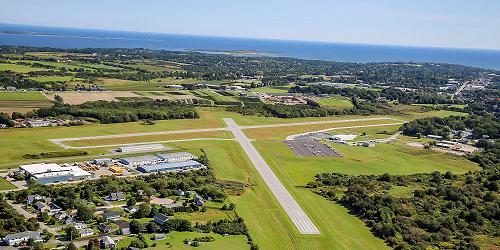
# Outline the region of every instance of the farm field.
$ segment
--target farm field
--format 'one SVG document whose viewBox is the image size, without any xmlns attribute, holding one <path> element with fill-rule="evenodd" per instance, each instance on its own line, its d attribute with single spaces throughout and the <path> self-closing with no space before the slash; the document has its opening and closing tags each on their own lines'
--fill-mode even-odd
<svg viewBox="0 0 500 250">
<path fill-rule="evenodd" d="M 178 84 L 189 83 L 195 83 L 199 80 L 191 79 L 184 79 L 166 78 L 156 79 L 149 81 L 136 81 L 116 79 L 102 78 L 98 78 L 102 82 L 102 86 L 108 90 L 134 91 L 148 91 L 167 90 L 166 85 Z"/>
<path fill-rule="evenodd" d="M 345 97 L 337 96 L 339 97 L 316 98 L 313 100 L 317 102 L 322 106 L 330 108 L 345 109 L 353 107 L 353 105 L 350 99 Z"/>
<path fill-rule="evenodd" d="M 462 109 L 466 106 L 462 104 L 411 104 L 414 106 L 432 107 L 447 107 L 458 108 Z"/>
<path fill-rule="evenodd" d="M 19 73 L 26 73 L 34 71 L 46 71 L 49 69 L 35 67 L 27 65 L 23 65 L 6 63 L 0 63 L 0 71 L 7 71 L 7 70 Z"/>
<path fill-rule="evenodd" d="M 75 80 L 73 81 L 81 80 L 83 80 L 79 78 L 75 78 L 74 76 L 40 76 L 36 77 L 29 77 L 29 79 L 34 80 L 40 82 L 60 81 L 68 81 Z"/>
<path fill-rule="evenodd" d="M 15 189 L 16 187 L 16 186 L 7 181 L 5 178 L 1 177 L 0 178 L 0 190 L 8 190 Z"/>
<path fill-rule="evenodd" d="M 26 112 L 35 109 L 52 105 L 52 104 L 44 95 L 39 92 L 0 92 L 0 112 L 4 112 L 10 114 L 13 112 Z"/>
<path fill-rule="evenodd" d="M 192 93 L 196 96 L 210 100 L 222 102 L 238 102 L 238 100 L 233 96 L 226 96 L 213 91 L 207 90 L 193 90 Z"/>
<path fill-rule="evenodd" d="M 66 104 L 81 104 L 88 101 L 96 101 L 100 100 L 109 101 L 117 101 L 116 97 L 140 97 L 137 95 L 129 91 L 106 91 L 102 92 L 51 92 L 46 95 L 53 100 L 56 95 L 61 96 Z"/>
</svg>

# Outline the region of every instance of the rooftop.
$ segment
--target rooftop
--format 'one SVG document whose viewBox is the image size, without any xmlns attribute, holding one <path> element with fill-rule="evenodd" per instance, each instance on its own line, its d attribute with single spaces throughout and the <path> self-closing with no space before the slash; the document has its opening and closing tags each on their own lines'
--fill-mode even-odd
<svg viewBox="0 0 500 250">
<path fill-rule="evenodd" d="M 162 160 L 162 158 L 152 155 L 144 155 L 142 156 L 125 157 L 120 159 L 129 163 L 141 162 L 150 161 L 158 161 Z"/>
<path fill-rule="evenodd" d="M 175 170 L 184 167 L 190 167 L 195 166 L 200 167 L 202 166 L 199 162 L 191 160 L 187 161 L 180 162 L 160 163 L 152 165 L 142 166 L 141 167 L 141 168 L 148 172 L 157 171 L 159 171 L 171 169 Z"/>
<path fill-rule="evenodd" d="M 157 156 L 166 160 L 170 159 L 170 158 L 187 157 L 195 158 L 196 157 L 192 154 L 188 152 L 178 152 L 174 153 L 170 153 L 158 154 Z"/>
</svg>

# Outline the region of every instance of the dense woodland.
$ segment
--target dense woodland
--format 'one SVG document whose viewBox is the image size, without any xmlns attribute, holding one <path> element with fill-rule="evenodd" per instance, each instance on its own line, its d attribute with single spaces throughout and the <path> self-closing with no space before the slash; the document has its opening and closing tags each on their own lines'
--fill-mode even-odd
<svg viewBox="0 0 500 250">
<path fill-rule="evenodd" d="M 404 176 L 393 176 L 386 174 L 379 176 L 352 176 L 335 173 L 324 173 L 316 175 L 316 181 L 309 183 L 308 187 L 328 199 L 343 205 L 360 218 L 370 227 L 374 234 L 383 239 L 391 246 L 398 249 L 426 249 L 430 247 L 442 249 L 479 249 L 481 240 L 485 237 L 498 237 L 500 225 L 500 202 L 499 198 L 500 178 L 500 169 L 496 166 L 489 166 L 478 172 L 471 172 L 464 175 L 455 175 L 449 172 L 443 174 L 436 172 L 429 174 L 419 174 Z M 401 195 L 390 190 L 399 187 L 410 188 L 413 192 L 407 195 Z"/>
<path fill-rule="evenodd" d="M 54 117 L 68 115 L 75 117 L 87 117 L 96 119 L 103 123 L 117 123 L 130 122 L 147 119 L 152 120 L 186 119 L 193 118 L 199 118 L 199 114 L 193 106 L 181 104 L 164 100 L 152 100 L 146 101 L 125 102 L 105 101 L 87 102 L 79 105 L 73 105 L 57 103 L 51 107 L 38 109 L 36 114 L 40 117 Z"/>
<path fill-rule="evenodd" d="M 427 135 L 439 135 L 449 139 L 449 134 L 453 131 L 464 130 L 468 129 L 472 131 L 473 138 L 478 139 L 500 139 L 500 122 L 498 118 L 491 115 L 486 114 L 481 116 L 476 115 L 464 116 L 453 116 L 441 118 L 435 117 L 426 118 L 414 120 L 404 124 L 401 128 L 403 134 L 410 136 L 415 136 L 419 137 Z"/>
</svg>

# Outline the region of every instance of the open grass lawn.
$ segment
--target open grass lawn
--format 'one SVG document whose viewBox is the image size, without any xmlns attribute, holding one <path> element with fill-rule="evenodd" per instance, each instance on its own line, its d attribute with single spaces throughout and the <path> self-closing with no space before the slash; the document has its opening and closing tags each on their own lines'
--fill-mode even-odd
<svg viewBox="0 0 500 250">
<path fill-rule="evenodd" d="M 284 139 L 289 135 L 297 134 L 312 131 L 320 130 L 325 129 L 345 127 L 356 126 L 361 126 L 383 124 L 392 124 L 400 122 L 390 119 L 383 119 L 379 120 L 364 121 L 342 122 L 336 122 L 321 124 L 306 125 L 296 126 L 278 127 L 270 128 L 260 128 L 248 129 L 244 130 L 245 134 L 250 138 L 259 139 L 279 140 Z"/>
<path fill-rule="evenodd" d="M 155 142 L 171 140 L 187 139 L 202 138 L 233 138 L 234 136 L 228 131 L 211 131 L 209 132 L 196 132 L 192 133 L 170 134 L 164 134 L 143 136 L 125 137 L 118 138 L 98 139 L 71 141 L 64 142 L 66 145 L 73 146 L 83 146 L 106 145 L 115 144 L 136 143 L 140 143 Z"/>
<path fill-rule="evenodd" d="M 319 98 L 313 99 L 317 102 L 322 106 L 330 108 L 343 109 L 347 109 L 353 107 L 353 105 L 350 99 L 351 98 L 341 97 L 343 96 L 339 96 L 337 97 L 333 97 Z"/>
<path fill-rule="evenodd" d="M 26 73 L 34 71 L 46 71 L 49 69 L 35 67 L 24 65 L 13 64 L 5 63 L 0 63 L 0 71 L 6 71 L 8 70 L 19 73 Z"/>
<path fill-rule="evenodd" d="M 450 107 L 463 109 L 466 106 L 463 104 L 411 104 L 415 106 L 432 107 Z"/>
<path fill-rule="evenodd" d="M 28 161 L 21 156 L 25 154 L 36 153 L 51 151 L 60 151 L 60 147 L 48 141 L 48 139 L 74 137 L 102 135 L 130 133 L 153 131 L 160 131 L 205 128 L 224 127 L 222 120 L 216 116 L 208 114 L 209 109 L 204 109 L 200 110 L 201 118 L 197 119 L 168 120 L 160 121 L 156 121 L 154 125 L 142 125 L 141 122 L 136 122 L 123 124 L 97 124 L 74 127 L 33 128 L 19 129 L 4 129 L 0 130 L 0 137 L 3 141 L 0 144 L 0 151 L 2 156 L 0 159 L 0 168 L 10 167 L 1 164 L 11 164 L 13 165 Z M 103 152 L 103 150 L 97 150 L 91 152 Z"/>
<path fill-rule="evenodd" d="M 25 112 L 33 110 L 38 108 L 51 106 L 52 104 L 44 95 L 38 92 L 0 92 L 0 112 L 4 112 L 10 114 L 13 112 Z"/>
<path fill-rule="evenodd" d="M 209 90 L 204 89 L 202 90 L 195 90 L 191 91 L 195 96 L 203 98 L 210 100 L 224 102 L 237 102 L 238 100 L 233 96 L 228 96 L 222 95 L 216 92 Z"/>
<path fill-rule="evenodd" d="M 0 190 L 7 190 L 16 189 L 16 186 L 5 179 L 6 178 L 0 177 Z"/>
<path fill-rule="evenodd" d="M 29 77 L 29 79 L 34 80 L 40 82 L 60 81 L 69 81 L 74 80 L 74 81 L 78 80 L 82 80 L 83 79 L 74 78 L 74 76 L 40 76 L 36 77 Z"/>
<path fill-rule="evenodd" d="M 152 240 L 153 234 L 143 234 L 146 240 L 150 247 L 148 249 L 162 250 L 165 249 L 190 249 L 188 250 L 197 249 L 228 249 L 226 250 L 233 249 L 237 250 L 244 249 L 249 249 L 246 237 L 242 235 L 230 236 L 223 236 L 213 233 L 185 232 L 171 232 L 165 235 L 166 239 L 157 241 Z M 210 242 L 201 243 L 199 247 L 193 247 L 183 243 L 184 239 L 193 239 L 197 237 L 202 237 L 205 236 L 212 236 L 216 241 Z M 117 249 L 126 248 L 132 241 L 138 238 L 135 236 L 126 236 L 122 240 L 117 241 Z M 156 243 L 155 247 L 151 246 Z"/>
<path fill-rule="evenodd" d="M 103 87 L 109 90 L 118 90 L 141 91 L 156 91 L 167 90 L 166 86 L 174 84 L 193 83 L 200 82 L 195 79 L 180 79 L 170 78 L 154 79 L 150 81 L 136 81 L 116 79 L 100 78 Z"/>
<path fill-rule="evenodd" d="M 0 101 L 46 101 L 48 100 L 42 93 L 38 92 L 0 92 Z"/>
<path fill-rule="evenodd" d="M 401 125 L 395 125 L 393 126 L 368 127 L 364 128 L 356 128 L 346 129 L 334 130 L 329 133 L 334 134 L 354 134 L 358 136 L 354 141 L 359 141 L 359 140 L 363 141 L 367 140 L 380 139 L 386 138 L 398 132 Z M 361 135 L 366 132 L 366 135 Z"/>
<path fill-rule="evenodd" d="M 300 235 L 267 187 L 238 144 L 233 141 L 200 141 L 198 142 L 183 142 L 171 144 L 184 149 L 193 149 L 204 148 L 214 168 L 218 178 L 238 181 L 247 183 L 249 187 L 244 195 L 230 197 L 231 201 L 235 203 L 238 215 L 243 217 L 249 228 L 251 236 L 261 249 L 328 249 L 332 247 L 339 249 L 361 249 L 365 246 L 370 246 L 377 249 L 383 249 L 387 248 L 383 242 L 372 235 L 364 225 L 362 221 L 351 215 L 343 207 L 327 201 L 307 190 L 303 190 L 299 195 L 304 197 L 312 208 L 308 213 L 320 228 L 322 235 Z"/>
<path fill-rule="evenodd" d="M 252 89 L 253 92 L 272 93 L 287 93 L 291 86 L 277 86 L 275 87 L 261 87 Z"/>
</svg>

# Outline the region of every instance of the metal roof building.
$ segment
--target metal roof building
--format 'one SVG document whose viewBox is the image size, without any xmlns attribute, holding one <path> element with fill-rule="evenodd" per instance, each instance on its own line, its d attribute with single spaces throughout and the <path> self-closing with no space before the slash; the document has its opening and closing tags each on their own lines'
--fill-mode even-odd
<svg viewBox="0 0 500 250">
<path fill-rule="evenodd" d="M 168 162 L 176 162 L 192 160 L 196 158 L 197 157 L 188 152 L 178 152 L 174 153 L 170 153 L 158 154 L 157 156 L 161 158 L 165 161 Z"/>
<path fill-rule="evenodd" d="M 163 161 L 163 159 L 159 157 L 152 155 L 146 155 L 142 156 L 126 157 L 120 159 L 119 161 L 124 164 L 127 165 L 136 166 L 141 165 L 145 165 L 154 164 Z"/>
<path fill-rule="evenodd" d="M 160 163 L 152 165 L 145 165 L 137 167 L 137 170 L 142 172 L 145 173 L 157 172 L 172 171 L 178 171 L 196 169 L 201 168 L 204 166 L 200 163 L 195 161 L 190 160 L 188 161 L 180 162 Z"/>
</svg>

